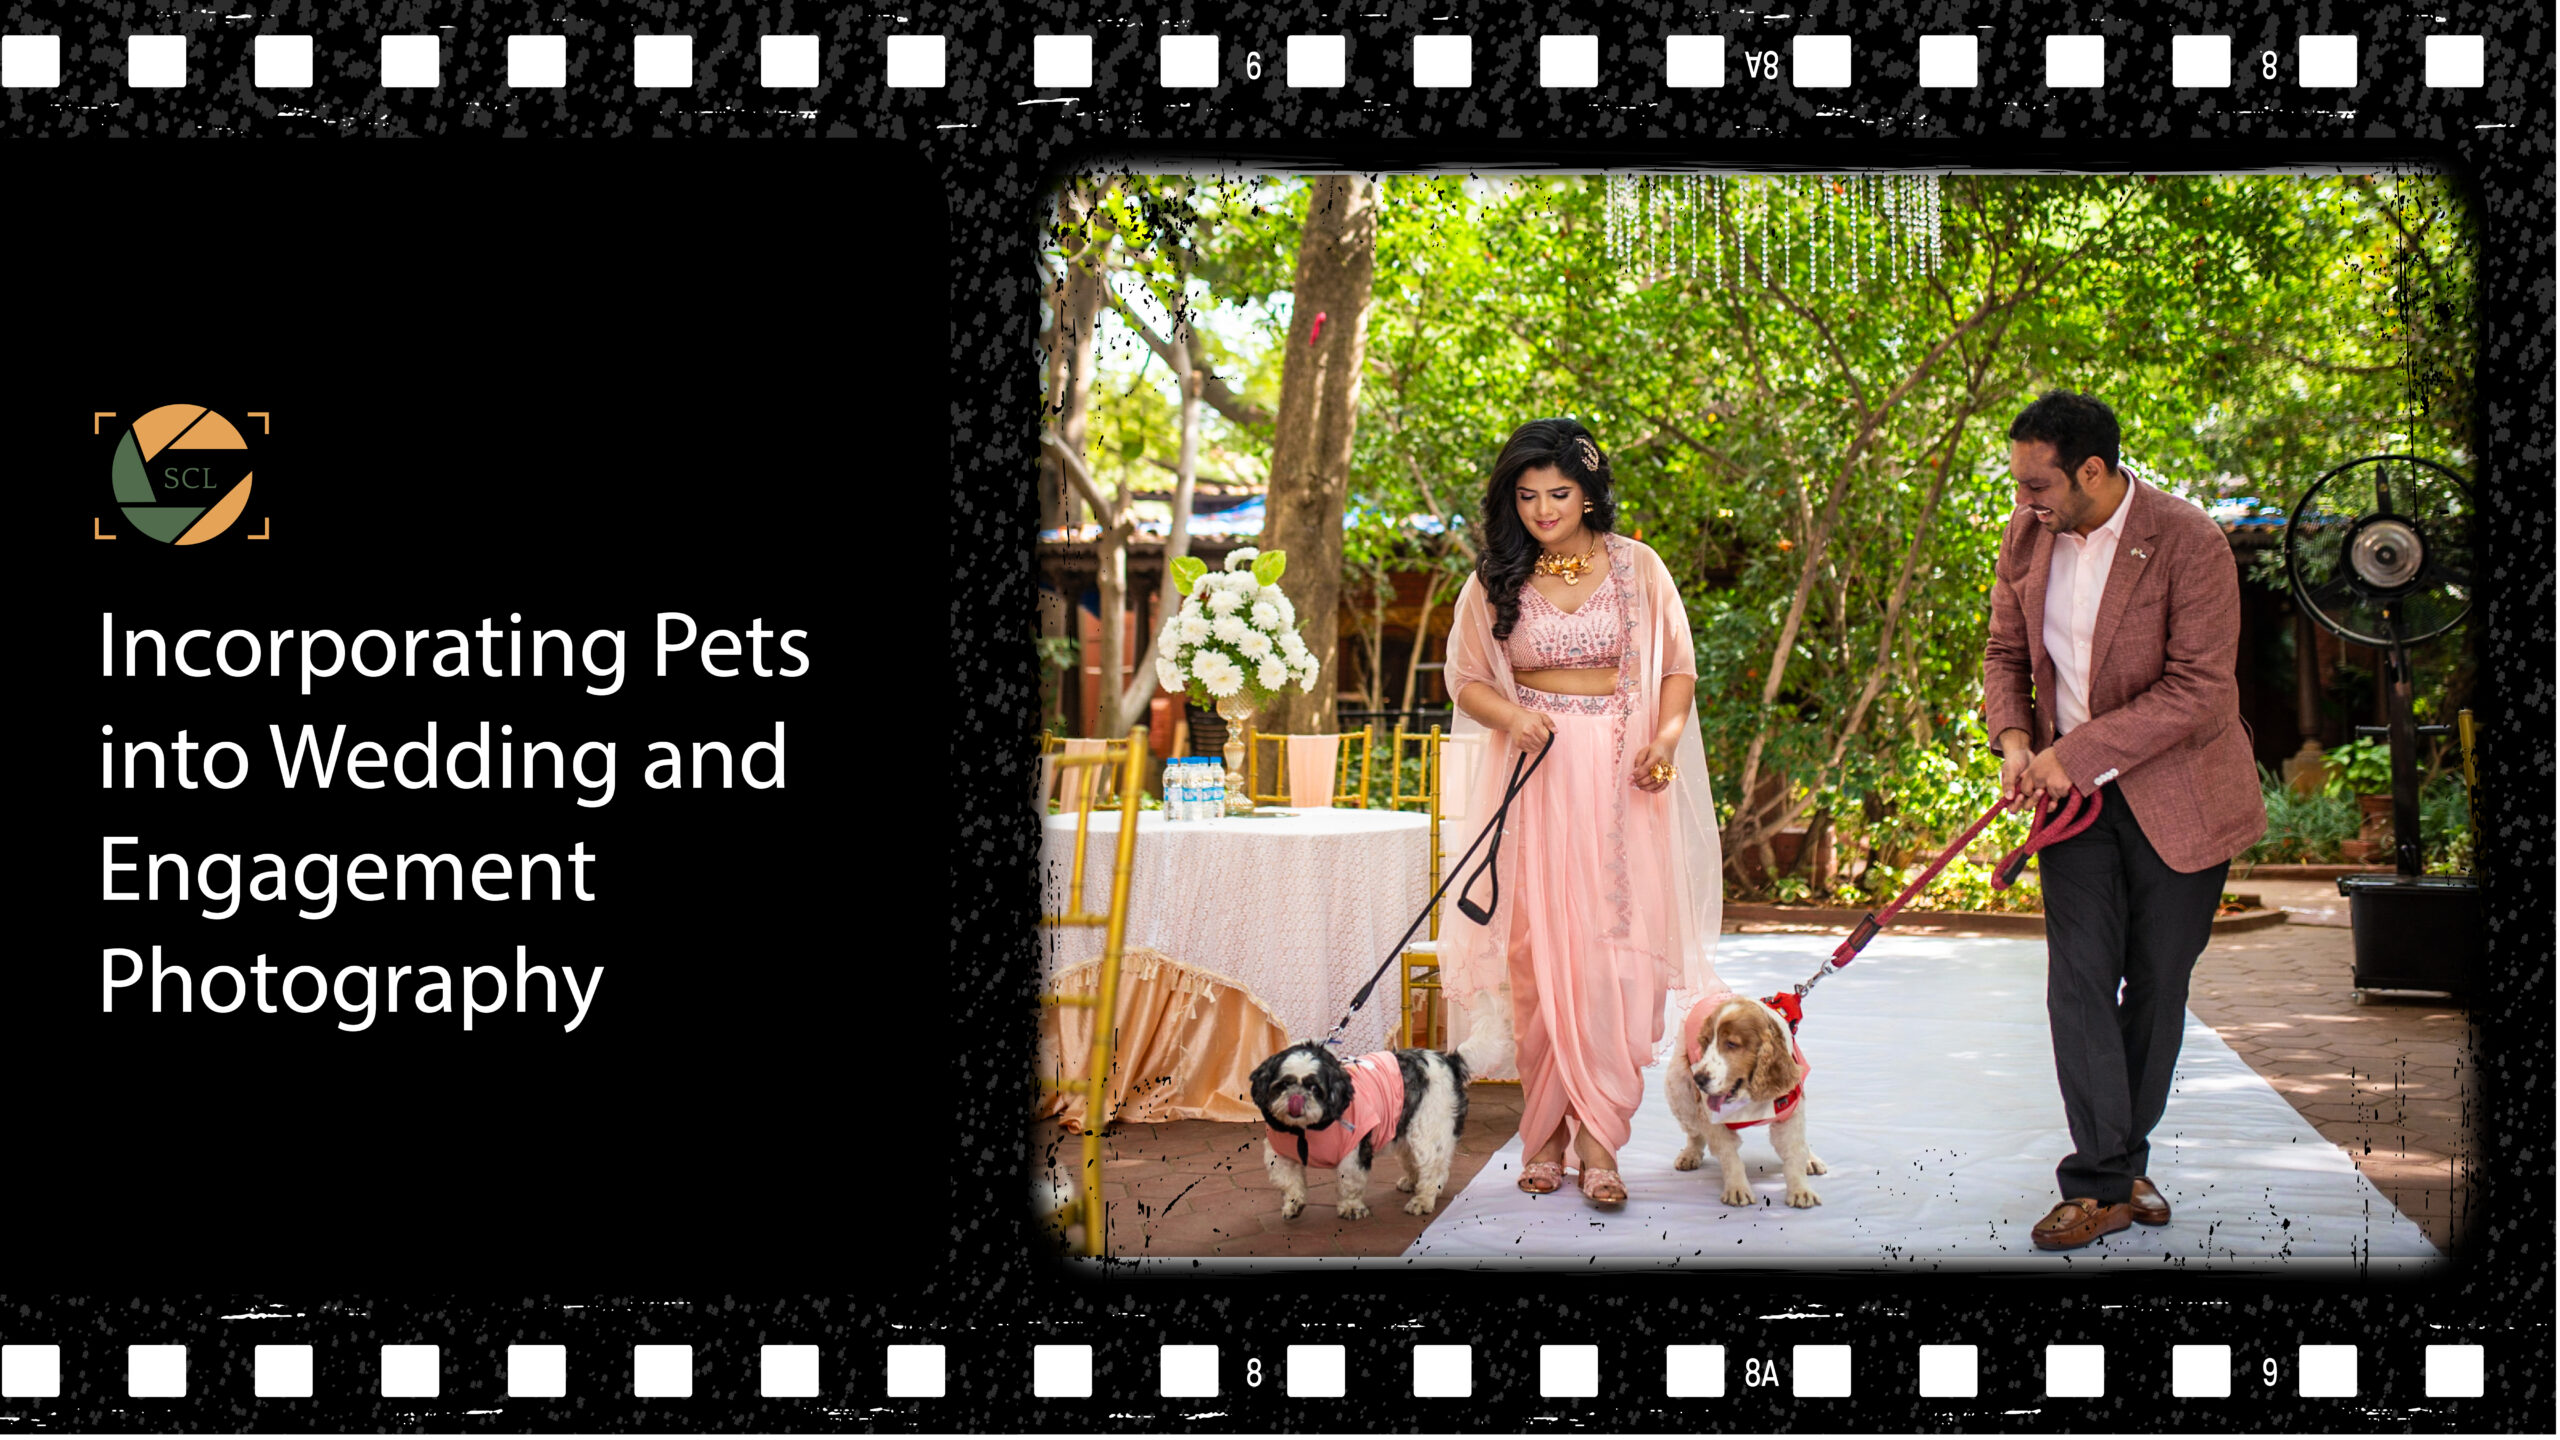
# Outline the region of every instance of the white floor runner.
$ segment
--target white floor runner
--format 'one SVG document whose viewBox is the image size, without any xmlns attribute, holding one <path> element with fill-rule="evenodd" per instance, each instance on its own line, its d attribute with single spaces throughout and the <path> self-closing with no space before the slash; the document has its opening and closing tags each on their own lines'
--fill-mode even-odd
<svg viewBox="0 0 2560 1440">
<path fill-rule="evenodd" d="M 2428 1238 L 2209 1028 L 2189 1014 L 2171 1101 L 2153 1139 L 2151 1175 L 2175 1208 L 2172 1226 L 2131 1228 L 2067 1255 L 2034 1251 L 2029 1230 L 2057 1198 L 2052 1171 L 2070 1147 L 2047 1033 L 2042 940 L 1900 938 L 1887 934 L 1809 997 L 1802 1039 L 1814 1072 L 1807 1098 L 1810 1143 L 1831 1169 L 1811 1182 L 1825 1203 L 1806 1211 L 1786 1207 L 1780 1165 L 1762 1129 L 1746 1133 L 1744 1151 L 1760 1206 L 1724 1206 L 1715 1159 L 1685 1175 L 1671 1166 L 1685 1139 L 1662 1100 L 1662 1066 L 1655 1069 L 1620 1165 L 1632 1200 L 1614 1215 L 1591 1208 L 1572 1188 L 1541 1198 L 1516 1189 L 1522 1151 L 1516 1136 L 1405 1252 L 1409 1261 L 1555 1264 L 1635 1261 L 1671 1266 L 1951 1269 L 2104 1265 L 2395 1269 L 2437 1258 Z M 1725 936 L 1717 968 L 1735 989 L 1762 996 L 1801 981 L 1838 942 L 1827 936 Z"/>
</svg>

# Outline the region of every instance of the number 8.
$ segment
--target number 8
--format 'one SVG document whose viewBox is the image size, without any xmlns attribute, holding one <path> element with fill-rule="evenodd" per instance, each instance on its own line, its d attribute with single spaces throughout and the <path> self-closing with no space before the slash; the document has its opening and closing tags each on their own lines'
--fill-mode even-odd
<svg viewBox="0 0 2560 1440">
<path fill-rule="evenodd" d="M 2278 57 L 2275 51 L 2265 51 L 2262 56 L 2262 78 L 2271 79 L 2276 78 L 2278 69 Z"/>
<path fill-rule="evenodd" d="M 2279 1373 L 2279 1362 L 2271 1356 L 2264 1359 L 2263 1364 L 2264 1383 L 2271 1387 L 2278 1383 Z"/>
<path fill-rule="evenodd" d="M 1258 51 L 1248 52 L 1246 63 L 1246 71 L 1248 79 L 1257 80 L 1261 77 L 1262 69 Z"/>
<path fill-rule="evenodd" d="M 1259 1357 L 1251 1357 L 1248 1362 L 1247 1382 L 1250 1387 L 1258 1388 L 1262 1381 L 1262 1367 Z"/>
</svg>

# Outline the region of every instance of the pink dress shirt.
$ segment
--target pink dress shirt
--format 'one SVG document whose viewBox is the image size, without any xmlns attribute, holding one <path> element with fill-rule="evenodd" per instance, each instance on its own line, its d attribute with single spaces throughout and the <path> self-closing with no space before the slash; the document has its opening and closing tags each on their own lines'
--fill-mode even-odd
<svg viewBox="0 0 2560 1440">
<path fill-rule="evenodd" d="M 2055 711 L 2057 735 L 2076 729 L 2089 720 L 2088 689 L 2095 624 L 2135 486 L 2142 483 L 2127 476 L 2127 490 L 2110 518 L 2085 538 L 2067 530 L 2054 537 L 2044 606 L 2043 641 L 2054 668 L 2056 684 Z"/>
</svg>

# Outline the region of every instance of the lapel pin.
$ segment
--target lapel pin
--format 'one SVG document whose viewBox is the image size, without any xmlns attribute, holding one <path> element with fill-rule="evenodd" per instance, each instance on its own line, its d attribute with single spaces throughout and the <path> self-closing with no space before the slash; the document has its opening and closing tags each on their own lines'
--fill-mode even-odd
<svg viewBox="0 0 2560 1440">
<path fill-rule="evenodd" d="M 2130 554 L 2135 560 L 2147 559 L 2147 552 L 2142 548 L 2137 546 L 2131 548 Z"/>
</svg>

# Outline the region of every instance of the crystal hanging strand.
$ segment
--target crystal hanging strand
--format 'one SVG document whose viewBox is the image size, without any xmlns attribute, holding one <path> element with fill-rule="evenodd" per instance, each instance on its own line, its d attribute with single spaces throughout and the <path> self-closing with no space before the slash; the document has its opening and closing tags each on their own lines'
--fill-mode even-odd
<svg viewBox="0 0 2560 1440">
<path fill-rule="evenodd" d="M 1713 246 L 1713 270 L 1714 282 L 1720 291 L 1723 287 L 1723 233 L 1721 209 L 1722 186 L 1721 177 L 1710 177 L 1707 185 Z"/>
<path fill-rule="evenodd" d="M 1899 286 L 1906 278 L 1904 247 L 1906 177 L 1898 174 L 1892 178 L 1891 200 L 1892 208 L 1889 236 L 1892 249 L 1892 281 Z"/>
</svg>

